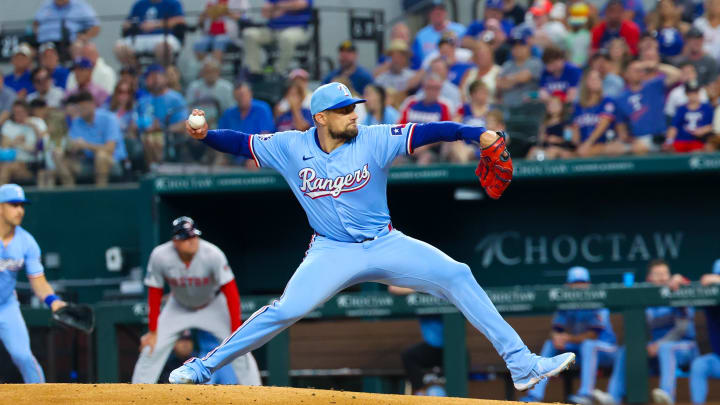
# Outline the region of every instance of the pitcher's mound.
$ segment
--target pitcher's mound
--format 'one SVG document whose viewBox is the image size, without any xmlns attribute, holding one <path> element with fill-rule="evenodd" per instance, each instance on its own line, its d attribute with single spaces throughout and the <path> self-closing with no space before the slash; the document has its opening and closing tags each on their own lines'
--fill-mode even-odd
<svg viewBox="0 0 720 405">
<path fill-rule="evenodd" d="M 513 402 L 456 398 L 425 397 L 361 393 L 279 387 L 220 386 L 197 385 L 139 384 L 135 385 L 127 384 L 1 384 L 0 389 L 0 396 L 2 404 L 19 405 L 30 404 L 35 405 L 96 404 L 100 405 L 121 404 L 178 404 L 191 405 L 196 404 L 249 405 L 422 405 L 492 405 L 518 404 Z"/>
</svg>

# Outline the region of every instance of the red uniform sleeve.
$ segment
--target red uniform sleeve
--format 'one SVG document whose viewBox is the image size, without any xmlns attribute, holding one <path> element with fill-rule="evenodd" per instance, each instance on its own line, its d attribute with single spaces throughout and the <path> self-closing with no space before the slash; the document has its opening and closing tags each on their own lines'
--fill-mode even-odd
<svg viewBox="0 0 720 405">
<path fill-rule="evenodd" d="M 148 296 L 148 303 L 149 311 L 148 316 L 149 326 L 149 330 L 153 332 L 157 331 L 157 325 L 160 309 L 163 292 L 163 288 L 149 287 Z"/>
<path fill-rule="evenodd" d="M 444 103 L 441 103 L 442 112 L 441 117 L 441 121 L 451 121 L 452 119 L 449 106 Z"/>
<path fill-rule="evenodd" d="M 234 331 L 242 325 L 241 316 L 241 305 L 239 293 L 236 285 L 234 279 L 221 287 L 221 292 L 225 295 L 228 307 L 230 317 L 231 325 L 231 331 Z"/>
<path fill-rule="evenodd" d="M 398 124 L 407 124 L 408 122 L 407 120 L 408 112 L 410 108 L 412 103 L 408 103 L 408 104 L 402 111 L 400 119 L 398 120 Z"/>
</svg>

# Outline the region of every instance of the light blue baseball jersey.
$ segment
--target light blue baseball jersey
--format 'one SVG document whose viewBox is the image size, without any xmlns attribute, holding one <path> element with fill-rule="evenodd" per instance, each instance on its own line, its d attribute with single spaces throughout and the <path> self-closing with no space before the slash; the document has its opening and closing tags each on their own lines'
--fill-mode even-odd
<svg viewBox="0 0 720 405">
<path fill-rule="evenodd" d="M 688 340 L 695 340 L 694 315 L 694 309 L 690 307 L 664 307 L 652 307 L 646 308 L 646 318 L 648 326 L 650 330 L 651 340 L 655 341 L 665 336 L 675 325 L 677 320 L 682 319 L 688 319 L 690 323 L 684 335 L 681 339 Z"/>
<path fill-rule="evenodd" d="M 13 295 L 18 274 L 20 270 L 24 269 L 28 278 L 38 277 L 44 274 L 44 270 L 40 260 L 41 254 L 39 246 L 31 234 L 19 226 L 15 228 L 15 234 L 13 238 L 6 247 L 0 242 L 0 303 L 4 303 Z"/>
<path fill-rule="evenodd" d="M 356 242 L 375 237 L 390 224 L 390 215 L 387 203 L 386 188 L 389 167 L 397 156 L 411 153 L 411 141 L 415 124 L 391 125 L 358 126 L 358 136 L 327 154 L 319 145 L 315 127 L 303 132 L 291 131 L 265 135 L 252 135 L 249 140 L 251 153 L 259 167 L 271 167 L 282 174 L 307 214 L 310 225 L 319 235 L 343 242 Z"/>
<path fill-rule="evenodd" d="M 610 320 L 610 314 L 608 309 L 588 309 L 586 310 L 564 310 L 556 312 L 553 319 L 553 329 L 559 332 L 564 332 L 572 334 L 580 334 L 592 330 L 596 331 L 598 335 L 597 339 L 607 343 L 616 343 L 616 338 Z"/>
</svg>

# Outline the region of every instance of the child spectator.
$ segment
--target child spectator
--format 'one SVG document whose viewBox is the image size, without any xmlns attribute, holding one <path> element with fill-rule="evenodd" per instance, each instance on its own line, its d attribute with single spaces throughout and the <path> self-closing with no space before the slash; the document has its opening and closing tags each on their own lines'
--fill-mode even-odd
<svg viewBox="0 0 720 405">
<path fill-rule="evenodd" d="M 670 92 L 665 102 L 665 107 L 664 112 L 670 122 L 675 116 L 678 107 L 688 103 L 688 99 L 685 90 L 685 86 L 680 85 L 673 88 Z M 684 61 L 680 64 L 681 76 L 681 80 L 683 84 L 694 82 L 702 86 L 699 82 L 696 70 L 693 64 L 688 61 Z M 708 102 L 708 95 L 705 88 L 701 87 L 700 92 L 701 102 L 703 103 Z"/>
<path fill-rule="evenodd" d="M 469 102 L 462 105 L 458 110 L 457 115 L 455 120 L 467 125 L 479 127 L 485 127 L 486 125 L 485 117 L 490 108 L 489 101 L 489 91 L 484 82 L 477 80 L 470 84 L 469 89 L 470 97 Z"/>
<path fill-rule="evenodd" d="M 371 84 L 366 86 L 364 94 L 364 98 L 367 100 L 365 104 L 367 114 L 365 118 L 361 123 L 364 125 L 389 124 L 393 124 L 397 122 L 399 117 L 399 112 L 391 106 L 387 104 L 387 95 L 385 90 L 383 87 L 376 84 Z"/>
<path fill-rule="evenodd" d="M 547 102 L 546 113 L 545 118 L 539 130 L 538 145 L 531 148 L 528 152 L 528 158 L 539 160 L 563 158 L 568 158 L 572 156 L 572 152 L 571 145 L 566 138 L 565 134 L 567 127 L 565 103 L 558 97 L 550 96 Z"/>
<path fill-rule="evenodd" d="M 576 152 L 581 157 L 587 157 L 603 155 L 618 155 L 624 153 L 626 149 L 624 145 L 618 141 L 615 135 L 613 122 L 615 118 L 615 103 L 609 98 L 603 96 L 601 73 L 591 70 L 585 74 L 582 83 L 579 100 L 575 105 L 572 120 L 572 141 L 577 147 Z"/>
<path fill-rule="evenodd" d="M 707 103 L 702 103 L 700 95 L 700 88 L 697 82 L 685 83 L 685 92 L 688 99 L 688 103 L 678 108 L 671 125 L 667 132 L 666 149 L 672 148 L 677 152 L 691 152 L 705 149 L 705 142 L 707 138 L 712 132 L 713 110 L 712 106 Z"/>
</svg>

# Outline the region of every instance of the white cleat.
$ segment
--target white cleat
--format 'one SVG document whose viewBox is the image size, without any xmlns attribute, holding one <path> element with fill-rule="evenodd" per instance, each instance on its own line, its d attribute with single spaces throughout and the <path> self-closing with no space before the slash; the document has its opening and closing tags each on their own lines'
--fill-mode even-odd
<svg viewBox="0 0 720 405">
<path fill-rule="evenodd" d="M 617 404 L 613 397 L 608 393 L 598 389 L 594 389 L 592 393 L 592 397 L 594 401 L 601 405 L 617 405 Z"/>
<path fill-rule="evenodd" d="M 674 405 L 674 401 L 670 395 L 665 391 L 659 388 L 652 389 L 652 398 L 654 403 L 659 404 L 670 405 Z"/>
<path fill-rule="evenodd" d="M 195 375 L 194 371 L 190 368 L 184 365 L 172 371 L 169 376 L 169 383 L 174 384 L 195 384 Z"/>
<path fill-rule="evenodd" d="M 519 391 L 525 391 L 532 388 L 543 379 L 555 376 L 567 369 L 575 362 L 576 354 L 568 352 L 549 358 L 544 357 L 540 358 L 535 366 L 528 375 L 520 379 L 514 381 L 514 387 Z"/>
</svg>

